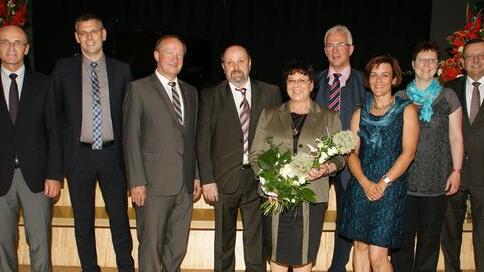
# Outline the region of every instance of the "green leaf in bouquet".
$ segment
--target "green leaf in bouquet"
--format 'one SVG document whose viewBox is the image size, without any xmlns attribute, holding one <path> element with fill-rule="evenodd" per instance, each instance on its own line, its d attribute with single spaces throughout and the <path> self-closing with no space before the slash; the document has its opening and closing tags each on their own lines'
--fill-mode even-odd
<svg viewBox="0 0 484 272">
<path fill-rule="evenodd" d="M 309 202 L 313 203 L 316 202 L 315 194 L 311 189 L 307 188 L 303 188 L 301 191 L 303 199 L 308 202 Z"/>
</svg>

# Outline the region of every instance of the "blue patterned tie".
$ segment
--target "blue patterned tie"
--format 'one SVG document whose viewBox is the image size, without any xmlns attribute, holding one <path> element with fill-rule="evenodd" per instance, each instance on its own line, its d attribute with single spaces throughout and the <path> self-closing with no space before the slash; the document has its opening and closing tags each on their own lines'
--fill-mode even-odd
<svg viewBox="0 0 484 272">
<path fill-rule="evenodd" d="M 102 112 L 100 96 L 100 91 L 98 77 L 97 73 L 96 68 L 98 64 L 96 62 L 92 62 L 90 66 L 91 66 L 91 71 L 90 75 L 92 91 L 92 96 L 93 130 L 93 139 L 92 150 L 102 150 Z"/>
</svg>

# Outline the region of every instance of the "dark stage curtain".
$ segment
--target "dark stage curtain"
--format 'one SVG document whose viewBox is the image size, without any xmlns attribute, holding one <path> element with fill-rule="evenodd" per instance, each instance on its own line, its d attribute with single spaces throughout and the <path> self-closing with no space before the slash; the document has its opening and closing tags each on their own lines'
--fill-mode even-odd
<svg viewBox="0 0 484 272">
<path fill-rule="evenodd" d="M 37 0 L 33 0 L 33 21 L 36 69 L 49 74 L 57 58 L 72 55 L 79 51 L 73 35 L 74 20 L 80 14 L 88 11 L 96 13 L 104 19 L 108 34 L 106 53 L 131 63 L 136 78 L 152 72 L 155 66 L 151 57 L 157 33 L 180 33 L 187 39 L 189 52 L 182 77 L 198 86 L 214 83 L 223 78 L 219 59 L 224 46 L 233 43 L 240 43 L 250 50 L 253 59 L 252 77 L 277 84 L 281 83 L 281 69 L 288 60 L 306 60 L 313 64 L 316 70 L 328 67 L 323 48 L 323 37 L 325 30 L 336 24 L 346 24 L 353 33 L 355 49 L 352 59 L 353 67 L 362 69 L 370 57 L 380 54 L 390 54 L 398 57 L 405 71 L 410 69 L 412 47 L 419 41 L 429 39 L 432 0 L 410 0 L 406 1 L 388 0 L 350 1 L 303 0 L 297 1 L 271 0 L 177 0 L 173 1 L 155 0 Z"/>
</svg>

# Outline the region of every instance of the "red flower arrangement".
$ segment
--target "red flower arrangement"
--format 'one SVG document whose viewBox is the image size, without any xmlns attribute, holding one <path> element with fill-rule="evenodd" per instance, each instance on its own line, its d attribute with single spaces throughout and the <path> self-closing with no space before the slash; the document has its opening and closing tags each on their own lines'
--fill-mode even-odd
<svg viewBox="0 0 484 272">
<path fill-rule="evenodd" d="M 446 38 L 451 46 L 448 50 L 449 52 L 449 58 L 445 60 L 440 62 L 440 67 L 437 74 L 441 84 L 443 84 L 456 78 L 463 75 L 463 70 L 460 62 L 464 46 L 469 40 L 477 38 L 484 38 L 484 29 L 482 23 L 482 15 L 480 10 L 474 20 L 471 12 L 468 13 L 467 20 L 465 27 L 461 30 L 457 31 L 450 35 Z"/>
<path fill-rule="evenodd" d="M 27 6 L 28 2 L 27 0 L 23 1 L 13 0 L 0 0 L 0 25 L 14 25 L 23 26 L 27 20 Z"/>
</svg>

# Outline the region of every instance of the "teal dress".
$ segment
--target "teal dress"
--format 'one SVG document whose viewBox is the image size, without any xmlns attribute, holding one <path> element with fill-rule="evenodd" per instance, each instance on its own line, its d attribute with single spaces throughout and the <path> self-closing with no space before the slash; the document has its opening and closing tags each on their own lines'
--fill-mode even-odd
<svg viewBox="0 0 484 272">
<path fill-rule="evenodd" d="M 370 244 L 388 248 L 399 248 L 402 243 L 405 214 L 406 194 L 407 186 L 405 174 L 397 179 L 386 189 L 382 198 L 377 201 L 369 201 L 357 180 L 353 177 L 348 185 L 347 191 L 348 195 L 339 226 L 339 233 L 348 239 L 361 241 Z M 411 102 L 395 96 L 395 104 L 382 116 L 375 116 L 370 113 L 372 99 L 368 99 L 361 111 L 359 128 L 360 144 L 359 156 L 364 174 L 372 181 L 377 183 L 381 178 L 391 167 L 401 153 L 402 149 L 403 115 L 405 106 Z"/>
</svg>

